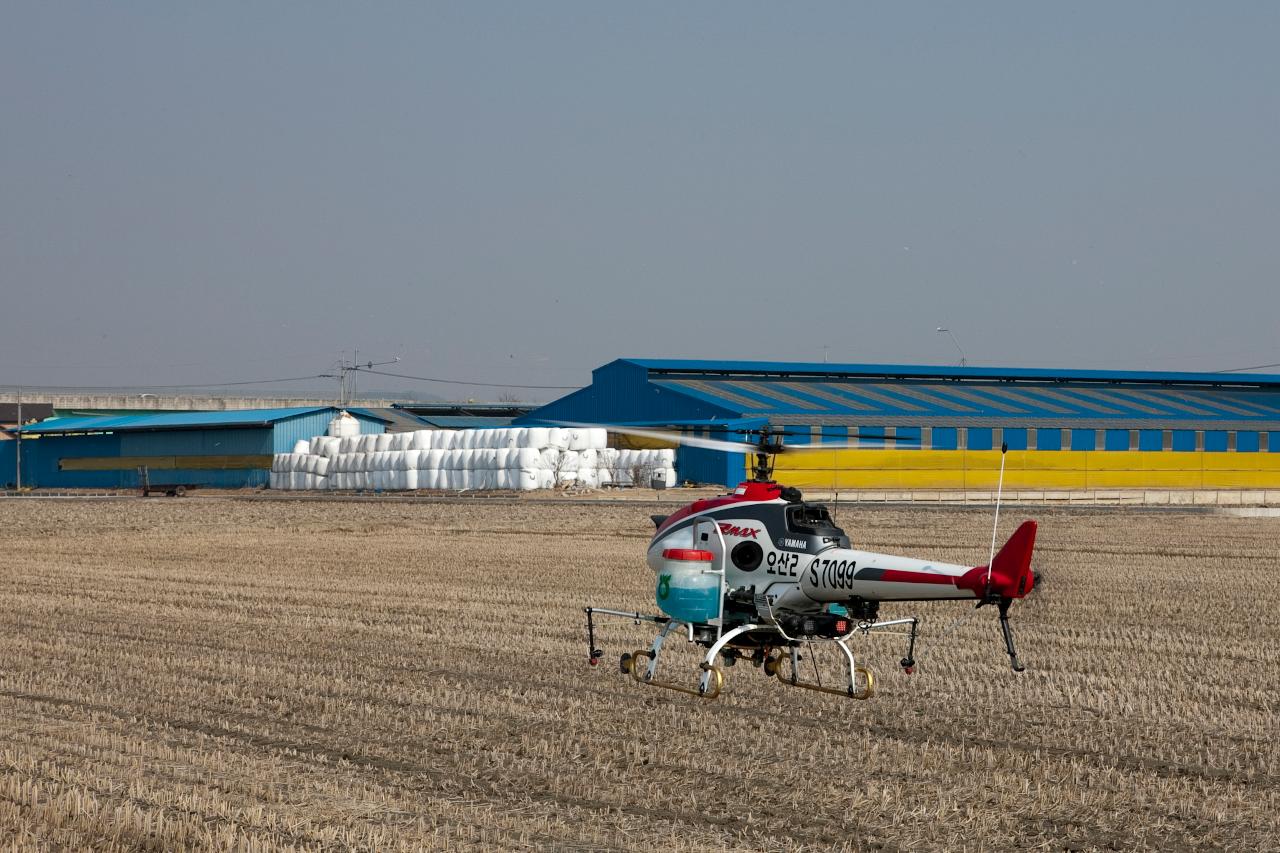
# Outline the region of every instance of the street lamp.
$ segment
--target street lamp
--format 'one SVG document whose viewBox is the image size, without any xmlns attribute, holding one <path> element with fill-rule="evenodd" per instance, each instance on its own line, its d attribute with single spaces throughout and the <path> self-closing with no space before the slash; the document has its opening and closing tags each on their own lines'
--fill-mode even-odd
<svg viewBox="0 0 1280 853">
<path fill-rule="evenodd" d="M 937 327 L 936 331 L 939 333 L 944 333 L 948 335 L 952 341 L 960 355 L 959 366 L 964 367 L 967 363 L 964 353 L 954 335 L 948 327 Z"/>
</svg>

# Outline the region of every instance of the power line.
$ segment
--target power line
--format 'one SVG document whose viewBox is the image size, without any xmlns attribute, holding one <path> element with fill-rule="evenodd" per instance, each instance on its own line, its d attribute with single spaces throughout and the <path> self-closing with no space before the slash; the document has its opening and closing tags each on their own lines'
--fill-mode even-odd
<svg viewBox="0 0 1280 853">
<path fill-rule="evenodd" d="M 1268 364 L 1221 370 L 1215 372 L 1219 373 L 1233 373 L 1254 370 L 1275 368 L 1280 367 L 1280 363 L 1276 363 L 1272 364 Z"/>
<path fill-rule="evenodd" d="M 445 384 L 485 387 L 520 389 L 547 390 L 578 390 L 581 386 L 524 385 L 518 384 L 496 383 L 466 381 L 417 376 L 368 369 L 359 367 L 355 369 L 361 372 L 390 377 Z"/>
</svg>

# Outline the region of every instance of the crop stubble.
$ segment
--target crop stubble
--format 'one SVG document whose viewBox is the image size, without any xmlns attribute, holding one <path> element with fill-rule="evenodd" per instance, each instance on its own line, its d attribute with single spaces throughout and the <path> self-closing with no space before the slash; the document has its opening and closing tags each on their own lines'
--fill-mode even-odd
<svg viewBox="0 0 1280 853">
<path fill-rule="evenodd" d="M 744 663 L 727 670 L 726 692 L 713 703 L 635 685 L 616 671 L 616 654 L 646 644 L 646 635 L 627 622 L 605 623 L 603 667 L 586 667 L 582 604 L 651 610 L 653 577 L 642 561 L 653 507 L 517 501 L 488 504 L 251 501 L 207 498 L 182 501 L 0 503 L 0 836 L 10 847 L 288 849 L 558 848 L 671 849 L 1173 848 L 1276 849 L 1280 835 L 1280 755 L 1274 743 L 1280 685 L 1277 521 L 1173 513 L 1032 511 L 1042 521 L 1036 564 L 1046 583 L 1013 613 L 1027 673 L 1009 672 L 992 612 L 956 603 L 916 608 L 926 619 L 914 676 L 900 673 L 896 638 L 861 643 L 878 675 L 879 696 L 865 703 L 785 688 Z M 967 563 L 984 563 L 989 517 L 977 512 L 859 508 L 837 513 L 857 546 Z M 695 655 L 683 649 L 668 666 L 692 683 Z"/>
</svg>

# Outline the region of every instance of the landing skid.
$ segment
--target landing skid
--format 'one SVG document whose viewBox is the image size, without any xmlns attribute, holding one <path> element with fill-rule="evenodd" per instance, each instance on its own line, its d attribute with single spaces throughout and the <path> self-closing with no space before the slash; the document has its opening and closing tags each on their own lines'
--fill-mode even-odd
<svg viewBox="0 0 1280 853">
<path fill-rule="evenodd" d="M 722 654 L 728 664 L 734 664 L 744 650 L 754 651 L 753 662 L 762 667 L 767 676 L 776 677 L 783 685 L 861 700 L 874 696 L 874 676 L 869 668 L 858 665 L 847 641 L 856 632 L 864 634 L 901 625 L 909 625 L 909 647 L 901 665 L 908 674 L 914 666 L 913 654 L 919 618 L 912 617 L 881 622 L 862 622 L 850 633 L 838 638 L 797 638 L 788 636 L 778 625 L 763 622 L 743 624 L 717 635 L 699 638 L 700 626 L 666 617 L 586 607 L 588 621 L 589 661 L 594 666 L 605 652 L 595 646 L 594 615 L 606 615 L 662 625 L 650 648 L 622 654 L 619 667 L 639 684 L 662 688 L 710 700 L 719 697 L 724 685 L 725 675 L 719 660 Z M 658 672 L 661 653 L 667 637 L 682 633 L 686 640 L 707 645 L 708 651 L 700 664 L 696 687 L 660 678 Z M 839 647 L 845 660 L 845 678 L 836 685 L 824 685 L 819 675 L 814 682 L 801 678 L 800 643 L 810 645 L 832 643 Z M 790 658 L 790 673 L 784 673 L 783 660 Z"/>
</svg>

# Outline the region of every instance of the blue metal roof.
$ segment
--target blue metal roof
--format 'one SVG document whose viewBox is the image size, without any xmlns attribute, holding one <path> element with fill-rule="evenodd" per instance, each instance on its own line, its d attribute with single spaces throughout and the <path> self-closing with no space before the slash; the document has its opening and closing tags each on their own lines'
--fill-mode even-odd
<svg viewBox="0 0 1280 853">
<path fill-rule="evenodd" d="M 289 408 L 255 409 L 148 414 L 55 418 L 20 428 L 23 433 L 50 434 L 176 429 L 224 428 L 266 426 L 295 417 L 328 411 L 338 412 L 337 407 L 297 407 Z M 362 410 L 349 410 L 368 418 L 385 422 L 386 419 Z"/>
<path fill-rule="evenodd" d="M 883 382 L 806 379 L 678 378 L 651 378 L 650 383 L 705 403 L 736 407 L 741 417 L 785 418 L 794 423 L 901 423 L 911 420 L 927 425 L 946 421 L 967 422 L 979 419 L 998 419 L 1003 423 L 1034 421 L 1038 424 L 1133 421 L 1203 422 L 1207 421 L 1280 422 L 1280 389 L 1205 388 L 1192 386 L 1135 386 L 917 381 Z"/>
<path fill-rule="evenodd" d="M 730 419 L 748 419 L 782 425 L 885 427 L 1012 427 L 1107 429 L 1280 430 L 1280 375 L 1077 370 L 652 359 L 619 359 L 594 370 L 592 383 L 515 421 L 521 423 L 555 422 L 709 424 Z"/>
<path fill-rule="evenodd" d="M 1280 386 L 1280 374 L 1094 370 L 1041 368 L 965 367 L 926 365 L 842 364 L 790 362 L 694 360 L 626 358 L 616 360 L 649 370 L 653 374 L 743 374 L 786 376 L 807 375 L 873 378 L 962 379 L 1101 382 L 1116 383 Z"/>
<path fill-rule="evenodd" d="M 456 416 L 433 415 L 418 417 L 426 425 L 450 429 L 477 429 L 509 427 L 512 423 L 512 418 L 474 416 Z"/>
</svg>

